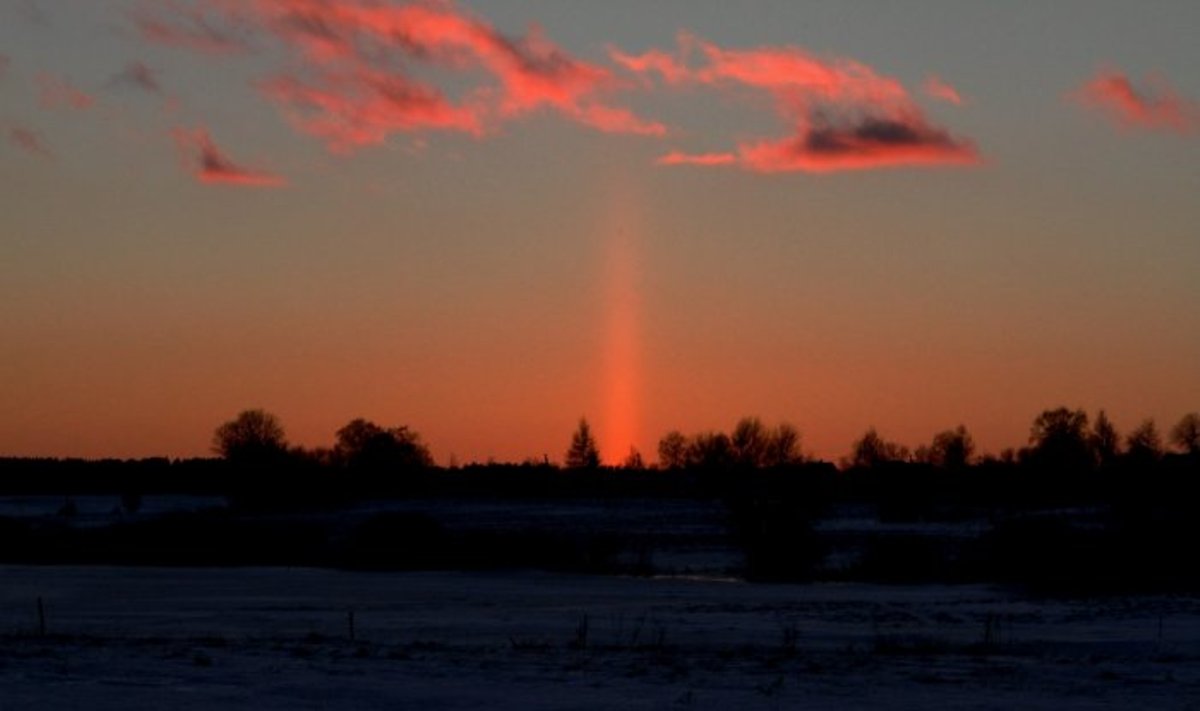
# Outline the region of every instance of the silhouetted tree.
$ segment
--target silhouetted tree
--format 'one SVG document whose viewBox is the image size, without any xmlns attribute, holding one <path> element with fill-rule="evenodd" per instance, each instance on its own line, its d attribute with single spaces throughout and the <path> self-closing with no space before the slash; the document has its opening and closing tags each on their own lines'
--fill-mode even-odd
<svg viewBox="0 0 1200 711">
<path fill-rule="evenodd" d="M 287 453 L 287 446 L 284 431 L 277 417 L 261 409 L 250 409 L 242 412 L 234 419 L 219 426 L 213 434 L 212 450 L 231 462 L 244 463 L 262 463 L 278 459 Z"/>
<path fill-rule="evenodd" d="M 1170 435 L 1171 443 L 1187 454 L 1196 455 L 1200 454 L 1200 413 L 1186 413 L 1172 429 Z"/>
<path fill-rule="evenodd" d="M 940 432 L 934 436 L 926 457 L 920 458 L 937 467 L 955 470 L 964 468 L 969 465 L 974 454 L 975 446 L 973 438 L 964 425 L 959 425 L 957 428 Z"/>
<path fill-rule="evenodd" d="M 1126 457 L 1132 461 L 1141 464 L 1151 464 L 1161 459 L 1163 452 L 1162 440 L 1158 432 L 1153 418 L 1147 418 L 1126 437 Z"/>
<path fill-rule="evenodd" d="M 725 468 L 732 465 L 734 461 L 731 442 L 729 437 L 723 433 L 715 432 L 696 434 L 688 444 L 687 459 L 688 466 L 709 469 Z"/>
<path fill-rule="evenodd" d="M 677 431 L 671 431 L 660 440 L 658 446 L 659 465 L 665 469 L 697 468 L 714 469 L 733 467 L 752 469 L 792 466 L 803 462 L 799 432 L 792 425 L 785 423 L 768 429 L 758 417 L 745 417 L 737 422 L 731 434 L 719 432 L 704 432 L 688 437 Z"/>
<path fill-rule="evenodd" d="M 794 426 L 788 423 L 781 423 L 771 432 L 766 449 L 763 465 L 770 467 L 783 467 L 797 465 L 803 463 L 803 454 L 800 447 L 800 433 Z"/>
<path fill-rule="evenodd" d="M 858 468 L 871 468 L 887 462 L 903 461 L 909 459 L 909 452 L 907 448 L 897 443 L 886 441 L 878 434 L 873 426 L 867 430 L 862 437 L 853 444 L 849 465 Z"/>
<path fill-rule="evenodd" d="M 571 444 L 566 454 L 565 466 L 569 469 L 597 469 L 600 465 L 600 458 L 597 445 L 586 419 L 581 418 L 577 429 L 572 438 Z"/>
<path fill-rule="evenodd" d="M 1060 407 L 1055 409 L 1043 411 L 1035 420 L 1031 428 L 1030 441 L 1032 448 L 1030 455 L 1032 461 L 1038 465 L 1067 472 L 1079 472 L 1090 468 L 1093 462 L 1087 434 L 1088 416 L 1084 411 Z"/>
<path fill-rule="evenodd" d="M 740 466 L 757 468 L 762 466 L 765 460 L 770 438 L 766 429 L 758 417 L 747 417 L 738 421 L 729 439 L 730 449 L 730 454 L 734 463 Z"/>
<path fill-rule="evenodd" d="M 417 433 L 404 426 L 385 428 L 359 417 L 337 431 L 334 458 L 349 468 L 366 471 L 425 468 L 432 465 L 432 457 Z"/>
<path fill-rule="evenodd" d="M 635 447 L 631 447 L 629 453 L 623 461 L 621 465 L 623 469 L 636 471 L 645 469 L 645 464 L 641 454 Z"/>
<path fill-rule="evenodd" d="M 795 427 L 787 423 L 783 423 L 774 428 L 766 428 L 758 417 L 746 417 L 738 422 L 729 438 L 731 456 L 735 465 L 752 468 L 767 468 L 794 465 L 802 462 L 802 455 L 799 448 L 800 436 Z"/>
<path fill-rule="evenodd" d="M 1102 408 L 1097 414 L 1090 437 L 1090 443 L 1096 459 L 1100 466 L 1110 466 L 1115 462 L 1120 454 L 1120 437 L 1115 427 Z"/>
<path fill-rule="evenodd" d="M 681 469 L 687 465 L 688 445 L 688 439 L 680 431 L 672 430 L 661 438 L 657 446 L 659 466 L 665 469 Z"/>
</svg>

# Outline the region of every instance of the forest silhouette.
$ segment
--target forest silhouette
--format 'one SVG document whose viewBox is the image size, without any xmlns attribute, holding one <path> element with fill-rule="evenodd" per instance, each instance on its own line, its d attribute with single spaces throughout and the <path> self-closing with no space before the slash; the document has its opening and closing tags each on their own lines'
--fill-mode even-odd
<svg viewBox="0 0 1200 711">
<path fill-rule="evenodd" d="M 561 465 L 544 456 L 519 462 L 437 467 L 420 434 L 405 425 L 385 426 L 358 417 L 337 430 L 328 447 L 304 448 L 289 443 L 280 418 L 262 409 L 248 409 L 214 428 L 211 458 L 126 460 L 0 459 L 0 496 L 56 496 L 63 501 L 54 516 L 0 516 L 0 562 L 153 564 L 158 565 L 297 564 L 366 569 L 462 569 L 506 567 L 650 574 L 659 542 L 618 530 L 545 530 L 531 524 L 486 531 L 450 527 L 420 507 L 442 510 L 462 502 L 539 502 L 548 507 L 581 501 L 653 511 L 657 502 L 708 502 L 722 509 L 727 540 L 743 557 L 735 573 L 751 580 L 991 581 L 1017 583 L 1053 591 L 1092 592 L 1133 589 L 1200 590 L 1200 572 L 1178 553 L 1181 545 L 1200 534 L 1200 415 L 1188 412 L 1163 436 L 1151 419 L 1122 434 L 1107 415 L 1059 406 L 1036 415 L 1025 446 L 980 455 L 969 430 L 960 424 L 913 448 L 887 439 L 872 426 L 836 464 L 804 454 L 800 431 L 786 423 L 770 425 L 755 417 L 742 418 L 727 432 L 667 432 L 658 443 L 655 463 L 648 465 L 635 449 L 617 466 L 602 465 L 596 436 L 584 418 L 566 440 Z M 162 495 L 215 498 L 225 505 L 155 514 L 141 512 L 143 500 Z M 79 524 L 75 498 L 113 495 L 113 514 L 105 521 Z M 850 516 L 871 519 L 881 530 L 903 524 L 900 532 L 843 534 L 830 524 Z M 929 533 L 970 523 L 970 536 Z M 411 502 L 403 511 L 389 510 L 387 502 Z"/>
</svg>

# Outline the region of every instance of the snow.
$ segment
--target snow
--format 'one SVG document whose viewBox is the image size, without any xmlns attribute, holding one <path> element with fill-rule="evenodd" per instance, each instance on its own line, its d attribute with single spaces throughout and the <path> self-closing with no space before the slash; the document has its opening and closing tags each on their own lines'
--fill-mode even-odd
<svg viewBox="0 0 1200 711">
<path fill-rule="evenodd" d="M 1189 707 L 1200 701 L 1200 598 L 1177 595 L 1040 600 L 990 586 L 760 585 L 707 579 L 602 577 L 525 572 L 461 573 L 366 573 L 284 568 L 196 569 L 0 566 L 0 709 L 250 708 L 595 709 L 741 709 L 952 706 L 958 708 Z M 38 634 L 37 598 L 46 609 L 46 636 Z"/>
</svg>

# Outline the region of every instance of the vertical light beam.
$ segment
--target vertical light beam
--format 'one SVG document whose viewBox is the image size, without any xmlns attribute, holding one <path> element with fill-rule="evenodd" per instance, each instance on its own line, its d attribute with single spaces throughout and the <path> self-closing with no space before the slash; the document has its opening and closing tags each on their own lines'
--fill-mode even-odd
<svg viewBox="0 0 1200 711">
<path fill-rule="evenodd" d="M 637 441 L 639 423 L 640 363 L 640 336 L 639 251 L 638 246 L 639 218 L 630 186 L 625 181 L 616 181 L 607 210 L 604 268 L 605 300 L 604 418 L 600 443 L 603 459 L 610 464 L 621 464 Z"/>
</svg>

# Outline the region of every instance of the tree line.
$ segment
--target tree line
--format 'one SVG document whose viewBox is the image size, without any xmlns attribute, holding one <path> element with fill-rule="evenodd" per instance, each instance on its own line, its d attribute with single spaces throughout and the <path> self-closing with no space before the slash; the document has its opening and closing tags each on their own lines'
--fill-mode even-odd
<svg viewBox="0 0 1200 711">
<path fill-rule="evenodd" d="M 625 501 L 688 500 L 721 504 L 730 541 L 745 555 L 741 573 L 754 580 L 1008 581 L 1068 589 L 1200 589 L 1200 569 L 1179 563 L 1178 544 L 1200 536 L 1200 416 L 1189 412 L 1163 436 L 1151 419 L 1122 434 L 1106 414 L 1061 407 L 1043 411 L 1033 419 L 1025 447 L 983 456 L 964 425 L 936 433 L 928 443 L 910 449 L 869 428 L 837 465 L 805 455 L 797 428 L 743 417 L 729 431 L 669 432 L 660 439 L 653 467 L 632 451 L 622 466 L 602 466 L 597 438 L 584 418 L 566 443 L 562 465 L 541 459 L 437 468 L 422 437 L 408 426 L 385 426 L 358 417 L 337 430 L 327 447 L 292 446 L 278 417 L 262 409 L 247 409 L 214 429 L 211 459 L 118 461 L 0 460 L 0 484 L 7 493 L 62 493 L 66 498 L 86 494 L 120 494 L 120 509 L 104 527 L 73 526 L 69 512 L 48 518 L 0 518 L 0 561 L 59 562 L 328 565 L 375 568 L 406 568 L 510 565 L 607 572 L 651 571 L 652 545 L 639 533 L 542 530 L 453 531 L 425 513 L 386 511 L 359 516 L 311 516 L 312 511 L 355 511 L 354 502 L 395 499 L 460 501 L 470 499 Z M 817 525 L 848 511 L 887 522 L 987 522 L 986 528 L 972 537 L 847 531 Z M 136 511 L 142 493 L 221 495 L 226 504 L 194 512 L 146 515 Z"/>
<path fill-rule="evenodd" d="M 278 417 L 262 409 L 249 409 L 217 427 L 212 437 L 212 451 L 228 461 L 242 465 L 260 466 L 281 465 L 290 462 L 308 462 L 333 468 L 370 472 L 428 468 L 433 466 L 433 458 L 419 434 L 405 426 L 385 427 L 362 418 L 353 419 L 335 433 L 335 442 L 331 448 L 306 449 L 289 445 L 282 425 Z"/>
<path fill-rule="evenodd" d="M 1123 437 L 1103 409 L 1092 420 L 1084 410 L 1060 407 L 1043 411 L 1032 422 L 1027 446 L 1002 450 L 998 455 L 979 455 L 972 435 L 964 425 L 936 433 L 929 442 L 912 449 L 883 437 L 873 426 L 852 444 L 850 454 L 839 461 L 840 469 L 869 469 L 897 463 L 921 464 L 948 470 L 960 470 L 976 464 L 1017 463 L 1072 472 L 1109 468 L 1123 463 L 1152 464 L 1169 454 L 1200 455 L 1200 413 L 1186 413 L 1163 438 L 1154 420 L 1146 419 Z M 211 450 L 230 462 L 243 465 L 266 466 L 302 461 L 331 468 L 378 473 L 394 470 L 429 469 L 435 464 L 428 448 L 416 431 L 406 426 L 386 427 L 358 417 L 337 430 L 332 447 L 307 449 L 290 445 L 278 417 L 262 409 L 247 409 L 215 429 Z M 756 417 L 743 417 L 729 432 L 705 431 L 688 435 L 673 429 L 657 442 L 657 464 L 647 466 L 640 452 L 633 448 L 618 468 L 674 470 L 697 469 L 776 469 L 796 466 L 813 460 L 802 451 L 800 431 L 787 422 L 769 426 Z M 597 439 L 586 419 L 579 420 L 563 459 L 564 469 L 593 470 L 602 468 Z M 526 460 L 525 464 L 552 466 L 548 458 Z"/>
<path fill-rule="evenodd" d="M 114 460 L 0 458 L 0 493 L 177 493 L 218 495 L 260 506 L 292 495 L 324 505 L 347 498 L 429 495 L 528 496 L 598 496 L 701 497 L 726 494 L 731 486 L 753 486 L 755 475 L 793 474 L 774 486 L 816 486 L 840 499 L 877 498 L 895 503 L 942 496 L 986 502 L 1027 499 L 1068 501 L 1129 487 L 1151 489 L 1164 479 L 1141 475 L 1161 473 L 1183 485 L 1200 474 L 1200 415 L 1188 412 L 1164 436 L 1151 419 L 1122 434 L 1103 410 L 1091 417 L 1083 410 L 1060 407 L 1043 411 L 1032 421 L 1026 445 L 981 455 L 970 431 L 962 425 L 936 433 L 929 442 L 911 449 L 869 428 L 837 463 L 822 461 L 803 451 L 800 430 L 787 423 L 769 425 L 755 417 L 743 417 L 729 431 L 669 432 L 660 437 L 652 464 L 634 449 L 616 466 L 602 464 L 598 440 L 585 418 L 579 421 L 559 462 L 545 455 L 518 462 L 488 462 L 438 467 L 421 435 L 408 425 L 386 426 L 358 417 L 336 430 L 329 446 L 301 447 L 290 443 L 279 417 L 262 409 L 247 409 L 214 429 L 211 444 L 217 458 Z"/>
</svg>

